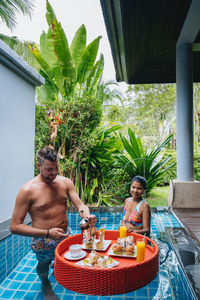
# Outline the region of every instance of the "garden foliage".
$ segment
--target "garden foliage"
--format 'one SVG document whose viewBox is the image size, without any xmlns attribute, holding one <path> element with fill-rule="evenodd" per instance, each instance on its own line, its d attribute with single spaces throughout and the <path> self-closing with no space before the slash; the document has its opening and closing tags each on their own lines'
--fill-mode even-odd
<svg viewBox="0 0 200 300">
<path fill-rule="evenodd" d="M 165 147 L 169 144 L 173 136 L 173 135 L 168 136 L 161 144 L 155 145 L 152 150 L 148 147 L 145 147 L 142 143 L 140 138 L 135 136 L 134 132 L 129 128 L 128 130 L 129 142 L 125 137 L 121 135 L 121 139 L 125 150 L 125 153 L 122 152 L 118 155 L 116 157 L 117 166 L 129 175 L 131 180 L 134 176 L 139 175 L 144 176 L 147 180 L 147 192 L 151 190 L 155 186 L 157 185 L 159 181 L 163 178 L 163 174 L 169 169 L 173 167 L 173 164 L 168 166 L 168 168 L 165 168 L 166 164 L 170 161 L 170 156 L 163 158 L 162 152 Z"/>
</svg>

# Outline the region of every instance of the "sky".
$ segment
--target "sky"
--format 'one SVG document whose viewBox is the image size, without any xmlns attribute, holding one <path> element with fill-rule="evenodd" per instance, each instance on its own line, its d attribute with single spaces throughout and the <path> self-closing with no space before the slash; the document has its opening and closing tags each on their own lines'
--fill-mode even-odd
<svg viewBox="0 0 200 300">
<path fill-rule="evenodd" d="M 103 52 L 105 62 L 103 78 L 105 80 L 115 80 L 115 73 L 114 66 L 105 26 L 100 3 L 100 0 L 51 0 L 49 1 L 53 8 L 57 18 L 61 23 L 67 37 L 69 44 L 70 45 L 77 29 L 83 24 L 85 25 L 87 32 L 87 45 L 99 35 L 103 36 L 101 37 L 98 55 Z M 18 24 L 14 30 L 10 32 L 3 23 L 0 23 L 0 32 L 7 35 L 14 35 L 21 39 L 33 41 L 39 44 L 39 40 L 42 30 L 47 31 L 47 24 L 45 16 L 46 10 L 46 0 L 35 0 L 35 7 L 31 19 L 20 14 L 17 20 Z"/>
</svg>

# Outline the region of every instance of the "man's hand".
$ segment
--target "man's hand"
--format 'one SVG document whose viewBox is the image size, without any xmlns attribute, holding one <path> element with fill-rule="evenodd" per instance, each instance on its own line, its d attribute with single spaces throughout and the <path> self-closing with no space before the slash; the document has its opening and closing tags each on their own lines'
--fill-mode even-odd
<svg viewBox="0 0 200 300">
<path fill-rule="evenodd" d="M 50 229 L 49 230 L 49 238 L 56 240 L 61 239 L 66 237 L 67 238 L 69 236 L 67 232 L 66 234 L 62 228 L 52 228 Z"/>
<path fill-rule="evenodd" d="M 94 227 L 94 225 L 95 225 L 97 220 L 95 215 L 90 215 L 88 216 L 89 222 L 90 227 Z"/>
</svg>

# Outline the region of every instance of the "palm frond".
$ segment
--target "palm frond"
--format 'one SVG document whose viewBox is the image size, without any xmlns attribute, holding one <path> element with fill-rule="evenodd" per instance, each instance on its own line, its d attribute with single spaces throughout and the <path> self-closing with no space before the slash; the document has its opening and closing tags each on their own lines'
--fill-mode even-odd
<svg viewBox="0 0 200 300">
<path fill-rule="evenodd" d="M 7 27 L 12 30 L 17 24 L 17 15 L 20 13 L 24 14 L 22 15 L 27 15 L 31 16 L 32 11 L 34 6 L 34 0 L 1 0 L 0 3 L 0 19 L 1 21 L 6 23 Z"/>
</svg>

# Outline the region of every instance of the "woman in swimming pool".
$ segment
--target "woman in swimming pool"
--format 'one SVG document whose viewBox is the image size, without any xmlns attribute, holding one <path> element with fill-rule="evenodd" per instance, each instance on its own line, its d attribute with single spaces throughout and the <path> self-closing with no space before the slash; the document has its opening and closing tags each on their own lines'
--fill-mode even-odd
<svg viewBox="0 0 200 300">
<path fill-rule="evenodd" d="M 148 236 L 150 233 L 150 226 L 151 212 L 149 204 L 142 198 L 143 193 L 146 188 L 146 180 L 144 177 L 140 176 L 135 176 L 132 180 L 130 188 L 130 192 L 132 196 L 126 199 L 125 202 L 123 214 L 123 218 L 122 225 L 126 227 L 129 232 L 133 232 L 141 234 L 145 234 Z"/>
</svg>

